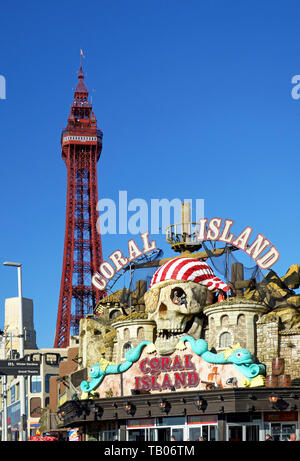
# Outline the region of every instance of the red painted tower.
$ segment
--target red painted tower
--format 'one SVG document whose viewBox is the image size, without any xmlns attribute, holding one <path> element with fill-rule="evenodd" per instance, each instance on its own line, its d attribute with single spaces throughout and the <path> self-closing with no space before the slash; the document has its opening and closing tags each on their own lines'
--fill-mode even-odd
<svg viewBox="0 0 300 461">
<path fill-rule="evenodd" d="M 101 296 L 100 292 L 93 287 L 91 281 L 92 275 L 98 270 L 102 260 L 101 236 L 96 227 L 98 217 L 97 206 L 98 199 L 97 182 L 97 161 L 99 160 L 102 148 L 102 131 L 97 129 L 97 121 L 93 112 L 91 104 L 88 100 L 88 91 L 84 81 L 84 73 L 80 65 L 77 84 L 67 126 L 63 131 L 61 136 L 62 156 L 67 168 L 67 199 L 63 266 L 54 347 L 63 348 L 69 345 L 70 334 L 79 334 L 79 320 L 88 314 L 92 313 Z"/>
</svg>

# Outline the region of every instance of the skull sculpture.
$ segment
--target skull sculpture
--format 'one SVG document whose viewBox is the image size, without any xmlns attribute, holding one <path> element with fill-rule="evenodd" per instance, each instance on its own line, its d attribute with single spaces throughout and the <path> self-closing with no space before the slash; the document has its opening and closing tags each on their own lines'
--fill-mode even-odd
<svg viewBox="0 0 300 461">
<path fill-rule="evenodd" d="M 219 279 L 214 274 L 211 268 L 204 263 L 191 258 L 176 258 L 163 265 L 154 275 L 151 281 L 149 290 L 144 296 L 147 311 L 151 320 L 155 320 L 157 327 L 157 338 L 155 342 L 156 349 L 161 355 L 165 355 L 173 353 L 177 344 L 182 336 L 189 334 L 196 338 L 200 338 L 204 318 L 200 315 L 206 303 L 208 290 L 214 291 L 219 290 L 227 291 L 227 286 Z"/>
<path fill-rule="evenodd" d="M 157 350 L 161 355 L 170 354 L 173 352 L 178 342 L 183 335 L 187 333 L 199 338 L 201 334 L 203 319 L 195 315 L 200 313 L 205 305 L 207 294 L 207 288 L 198 284 L 191 282 L 187 282 L 167 281 L 160 284 L 145 294 L 146 311 L 147 311 L 151 320 L 155 320 L 157 328 L 157 338 L 155 344 Z"/>
</svg>

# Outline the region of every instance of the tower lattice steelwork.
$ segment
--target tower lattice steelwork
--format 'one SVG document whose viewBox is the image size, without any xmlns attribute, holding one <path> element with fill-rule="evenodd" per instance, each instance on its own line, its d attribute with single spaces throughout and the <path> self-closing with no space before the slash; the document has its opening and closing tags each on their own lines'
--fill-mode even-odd
<svg viewBox="0 0 300 461">
<path fill-rule="evenodd" d="M 101 155 L 103 131 L 97 129 L 97 121 L 88 98 L 88 91 L 84 81 L 84 74 L 81 64 L 77 84 L 67 126 L 63 131 L 61 136 L 62 156 L 67 168 L 67 196 L 65 234 L 63 264 L 54 347 L 68 347 L 70 334 L 76 335 L 79 331 L 79 321 L 86 315 L 92 313 L 102 294 L 92 286 L 91 280 L 93 273 L 97 271 L 102 261 L 101 237 L 96 227 L 98 218 L 97 205 L 98 200 L 97 181 L 97 162 Z"/>
</svg>

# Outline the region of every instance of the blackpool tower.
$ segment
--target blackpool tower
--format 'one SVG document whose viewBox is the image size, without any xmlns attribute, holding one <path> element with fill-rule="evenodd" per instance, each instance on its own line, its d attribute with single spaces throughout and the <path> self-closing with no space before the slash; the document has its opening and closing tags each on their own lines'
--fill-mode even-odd
<svg viewBox="0 0 300 461">
<path fill-rule="evenodd" d="M 98 217 L 97 204 L 98 200 L 97 181 L 97 164 L 101 153 L 103 132 L 97 128 L 97 121 L 88 98 L 88 91 L 84 79 L 83 69 L 80 64 L 77 84 L 67 126 L 63 131 L 61 136 L 62 156 L 67 168 L 67 196 L 63 264 L 59 300 L 54 347 L 59 348 L 68 347 L 70 335 L 77 335 L 79 331 L 79 320 L 88 314 L 92 314 L 97 303 L 101 297 L 101 293 L 93 287 L 91 280 L 94 273 L 98 270 L 102 260 L 101 236 L 96 227 Z"/>
</svg>

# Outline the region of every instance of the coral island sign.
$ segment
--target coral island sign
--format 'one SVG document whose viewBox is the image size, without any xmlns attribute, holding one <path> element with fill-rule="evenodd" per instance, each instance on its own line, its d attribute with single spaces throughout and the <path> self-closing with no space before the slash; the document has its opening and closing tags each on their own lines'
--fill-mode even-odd
<svg viewBox="0 0 300 461">
<path fill-rule="evenodd" d="M 136 347 L 128 350 L 125 355 L 125 362 L 119 363 L 112 363 L 104 359 L 90 368 L 90 380 L 81 382 L 80 386 L 82 391 L 81 399 L 85 399 L 94 392 L 98 392 L 103 397 L 109 393 L 115 396 L 131 395 L 133 390 L 152 393 L 169 392 L 183 388 L 191 388 L 195 390 L 210 389 L 216 387 L 223 388 L 234 387 L 259 387 L 265 385 L 265 364 L 255 363 L 250 351 L 243 348 L 238 344 L 219 353 L 208 351 L 208 343 L 202 339 L 195 340 L 192 336 L 187 335 L 180 339 L 175 353 L 167 356 L 156 355 L 155 345 L 149 341 L 143 341 Z"/>
<path fill-rule="evenodd" d="M 135 390 L 145 390 L 143 391 L 156 390 L 160 391 L 173 388 L 177 389 L 183 387 L 197 387 L 200 379 L 199 374 L 195 372 L 196 367 L 192 361 L 192 354 L 186 354 L 183 358 L 176 354 L 173 360 L 171 357 L 154 357 L 151 359 L 146 358 L 139 363 L 139 368 L 144 376 L 135 376 Z M 162 373 L 160 384 L 158 381 L 158 377 Z"/>
<path fill-rule="evenodd" d="M 279 252 L 275 246 L 271 246 L 263 256 L 262 254 L 267 248 L 271 242 L 261 234 L 257 234 L 255 239 L 250 246 L 249 241 L 253 231 L 252 227 L 248 226 L 239 234 L 237 236 L 231 232 L 231 228 L 234 223 L 234 220 L 219 218 L 213 218 L 208 221 L 207 217 L 199 220 L 199 232 L 197 238 L 198 241 L 204 241 L 206 240 L 223 242 L 231 245 L 243 251 L 252 258 L 261 269 L 268 269 L 278 261 L 280 255 Z M 224 220 L 224 226 L 222 226 Z"/>
<path fill-rule="evenodd" d="M 265 254 L 263 254 L 271 242 L 261 234 L 259 233 L 250 245 L 249 242 L 254 228 L 248 226 L 236 236 L 231 230 L 234 221 L 229 219 L 217 218 L 213 218 L 209 220 L 206 218 L 199 219 L 197 241 L 219 241 L 233 246 L 243 251 L 254 260 L 261 269 L 268 269 L 278 261 L 280 254 L 276 247 L 272 245 Z M 149 241 L 149 231 L 140 234 L 144 246 L 141 250 L 133 238 L 128 241 L 128 257 L 125 257 L 119 249 L 109 255 L 110 262 L 105 260 L 99 267 L 99 271 L 94 274 L 92 278 L 92 284 L 101 291 L 104 291 L 109 280 L 113 278 L 117 272 L 142 255 L 157 249 L 156 240 Z"/>
</svg>

